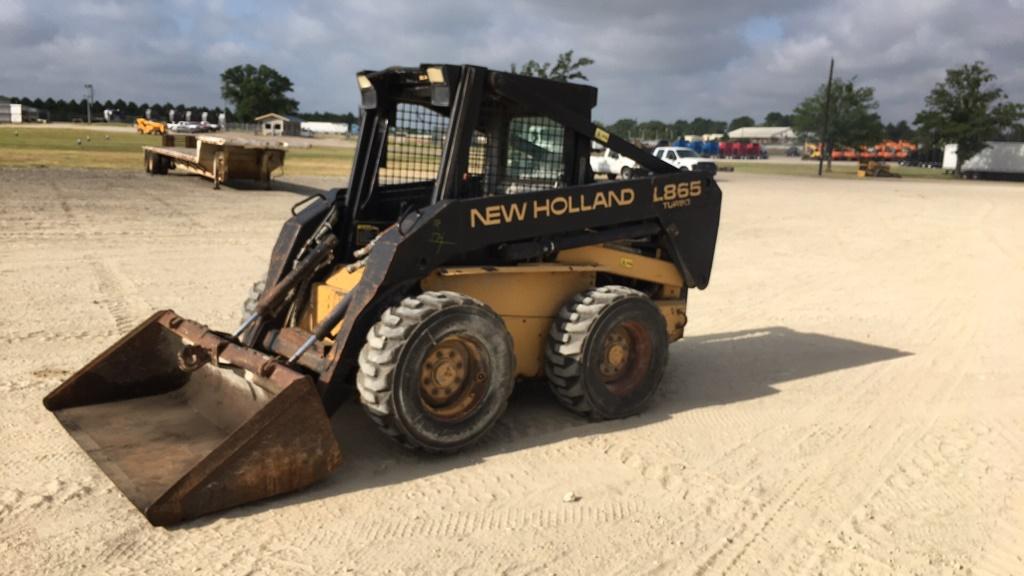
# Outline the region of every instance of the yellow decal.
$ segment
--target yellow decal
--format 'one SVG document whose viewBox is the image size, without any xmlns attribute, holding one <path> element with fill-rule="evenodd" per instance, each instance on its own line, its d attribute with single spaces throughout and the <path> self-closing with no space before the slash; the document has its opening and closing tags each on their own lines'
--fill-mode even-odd
<svg viewBox="0 0 1024 576">
<path fill-rule="evenodd" d="M 633 268 L 634 262 L 632 258 L 625 257 L 621 257 L 623 258 L 620 258 L 620 265 L 625 268 Z"/>
<path fill-rule="evenodd" d="M 599 127 L 595 127 L 594 139 L 604 144 L 608 142 L 610 135 L 610 133 Z"/>
<path fill-rule="evenodd" d="M 698 181 L 665 184 L 663 188 L 659 190 L 659 186 L 654 186 L 652 200 L 661 203 L 664 209 L 670 209 L 689 206 L 692 198 L 699 197 L 702 193 L 702 182 Z"/>
<path fill-rule="evenodd" d="M 470 225 L 472 229 L 478 226 L 491 226 L 552 217 L 589 212 L 597 210 L 631 205 L 636 199 L 635 191 L 631 188 L 623 188 L 619 190 L 597 191 L 592 197 L 587 194 L 563 195 L 529 201 L 516 202 L 509 204 L 497 204 L 481 208 L 470 208 Z"/>
</svg>

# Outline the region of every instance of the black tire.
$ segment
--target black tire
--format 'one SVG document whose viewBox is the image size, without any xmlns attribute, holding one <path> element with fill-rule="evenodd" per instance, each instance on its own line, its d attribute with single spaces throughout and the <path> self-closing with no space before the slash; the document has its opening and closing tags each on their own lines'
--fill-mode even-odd
<svg viewBox="0 0 1024 576">
<path fill-rule="evenodd" d="M 361 401 L 366 411 L 384 433 L 410 448 L 434 452 L 454 452 L 472 443 L 487 433 L 503 414 L 514 385 L 515 367 L 512 338 L 500 317 L 480 301 L 455 292 L 432 291 L 404 299 L 401 303 L 386 310 L 369 332 L 360 354 L 356 381 Z"/>
<path fill-rule="evenodd" d="M 633 174 L 633 169 L 627 166 L 622 168 L 620 172 L 621 178 L 625 180 L 632 178 Z"/>
<path fill-rule="evenodd" d="M 640 413 L 652 399 L 662 380 L 668 353 L 667 331 L 664 318 L 654 303 L 642 292 L 622 286 L 602 286 L 579 294 L 563 307 L 551 328 L 546 353 L 545 369 L 551 389 L 559 401 L 570 410 L 596 420 L 621 418 Z"/>
<path fill-rule="evenodd" d="M 257 302 L 266 288 L 266 279 L 254 282 L 250 290 L 250 291 L 242 305 L 242 316 L 243 320 L 255 312 Z"/>
</svg>

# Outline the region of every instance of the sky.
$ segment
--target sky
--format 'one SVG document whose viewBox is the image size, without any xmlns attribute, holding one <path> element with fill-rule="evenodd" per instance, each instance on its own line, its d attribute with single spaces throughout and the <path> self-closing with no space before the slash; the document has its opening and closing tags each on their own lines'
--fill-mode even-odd
<svg viewBox="0 0 1024 576">
<path fill-rule="evenodd" d="M 907 0 L 730 2 L 563 0 L 303 1 L 287 2 L 227 0 L 109 1 L 0 0 L 0 95 L 36 98 L 82 98 L 86 82 L 94 85 L 97 99 L 182 103 L 195 106 L 222 106 L 219 74 L 237 63 L 267 64 L 292 79 L 302 111 L 355 112 L 359 105 L 354 73 L 395 65 L 412 66 L 424 62 L 469 63 L 502 69 L 527 60 L 550 61 L 567 49 L 597 61 L 584 71 L 600 93 L 595 119 L 608 122 L 621 118 L 672 120 L 700 116 L 724 120 L 748 114 L 760 122 L 768 111 L 789 112 L 827 78 L 829 57 L 835 57 L 836 74 L 875 88 L 883 121 L 912 120 L 931 88 L 944 77 L 946 69 L 978 60 L 985 61 L 1013 101 L 1024 102 L 1024 0 Z"/>
</svg>

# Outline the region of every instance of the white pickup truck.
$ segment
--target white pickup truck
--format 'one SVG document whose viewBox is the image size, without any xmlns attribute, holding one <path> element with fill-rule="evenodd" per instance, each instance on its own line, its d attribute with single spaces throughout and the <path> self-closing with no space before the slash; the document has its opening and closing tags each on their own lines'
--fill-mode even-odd
<svg viewBox="0 0 1024 576">
<path fill-rule="evenodd" d="M 702 171 L 709 172 L 713 175 L 717 173 L 717 166 L 715 162 L 702 157 L 690 148 L 678 146 L 665 146 L 654 149 L 654 156 L 682 170 L 695 171 Z"/>
<path fill-rule="evenodd" d="M 593 153 L 590 157 L 591 170 L 596 174 L 602 174 L 613 180 L 620 176 L 624 179 L 630 179 L 636 171 L 637 165 L 633 160 L 614 151 L 609 148 L 604 148 L 602 151 Z"/>
<path fill-rule="evenodd" d="M 654 155 L 681 170 L 710 172 L 714 176 L 717 172 L 717 165 L 713 161 L 703 158 L 690 148 L 673 146 L 664 146 L 654 149 Z M 592 154 L 590 158 L 591 168 L 595 174 L 603 174 L 612 180 L 620 176 L 624 179 L 628 179 L 639 172 L 636 164 L 633 160 L 605 147 L 601 152 Z"/>
</svg>

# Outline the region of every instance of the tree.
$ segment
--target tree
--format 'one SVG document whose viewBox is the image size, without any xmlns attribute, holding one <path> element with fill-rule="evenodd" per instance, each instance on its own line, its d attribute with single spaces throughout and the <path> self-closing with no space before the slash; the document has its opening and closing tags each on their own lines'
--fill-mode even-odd
<svg viewBox="0 0 1024 576">
<path fill-rule="evenodd" d="M 957 174 L 961 169 L 962 163 L 979 152 L 987 146 L 986 141 L 1008 136 L 1016 132 L 1024 132 L 1020 124 L 1024 116 L 1024 106 L 1009 102 L 1003 90 L 993 84 L 997 77 L 980 61 L 947 70 L 945 82 L 937 83 L 925 100 L 925 108 L 917 114 L 914 123 L 930 146 L 952 143 L 957 143 Z"/>
<path fill-rule="evenodd" d="M 620 119 L 608 126 L 609 131 L 624 138 L 630 138 L 638 123 L 635 119 L 626 118 Z"/>
<path fill-rule="evenodd" d="M 822 133 L 825 121 L 826 85 L 822 84 L 815 94 L 805 99 L 793 112 L 793 127 L 796 132 L 813 137 L 822 142 L 829 161 L 829 170 L 831 170 L 831 151 L 836 147 L 853 147 L 876 144 L 884 136 L 884 128 L 879 116 L 875 111 L 878 107 L 873 88 L 865 86 L 857 87 L 855 77 L 847 81 L 837 77 L 833 79 L 828 133 Z"/>
<path fill-rule="evenodd" d="M 670 129 L 667 125 L 660 121 L 656 120 L 648 120 L 638 124 L 635 129 L 640 139 L 645 140 L 666 140 L 671 138 Z"/>
<path fill-rule="evenodd" d="M 754 119 L 749 116 L 741 116 L 733 119 L 729 124 L 727 130 L 730 131 L 741 128 L 755 126 L 756 123 Z"/>
<path fill-rule="evenodd" d="M 890 123 L 885 126 L 886 137 L 891 140 L 900 140 L 909 141 L 915 138 L 915 133 L 906 120 L 901 120 L 899 123 L 895 124 Z"/>
<path fill-rule="evenodd" d="M 712 133 L 722 133 L 726 131 L 727 125 L 725 121 L 718 121 L 701 117 L 696 117 L 690 124 L 690 129 L 693 134 L 702 135 Z"/>
<path fill-rule="evenodd" d="M 678 119 L 669 126 L 674 136 L 678 138 L 682 138 L 691 133 L 691 126 L 689 121 L 682 119 Z"/>
<path fill-rule="evenodd" d="M 233 67 L 226 70 L 221 74 L 221 96 L 234 106 L 234 116 L 240 121 L 251 122 L 256 116 L 272 112 L 283 114 L 295 114 L 300 104 L 287 95 L 294 90 L 291 80 L 277 71 L 265 65 L 255 66 L 247 64 Z"/>
<path fill-rule="evenodd" d="M 319 121 L 345 123 L 358 123 L 358 118 L 355 114 L 349 113 L 344 113 L 340 114 L 331 112 L 313 112 L 311 113 L 302 113 L 298 114 L 305 120 L 312 121 Z"/>
<path fill-rule="evenodd" d="M 783 114 L 780 112 L 774 111 L 768 113 L 765 117 L 763 125 L 771 127 L 787 127 L 792 125 L 792 116 Z"/>
<path fill-rule="evenodd" d="M 515 64 L 511 64 L 511 72 L 518 74 L 556 80 L 567 81 L 578 79 L 583 80 L 588 80 L 587 76 L 582 72 L 582 68 L 594 64 L 594 60 L 587 57 L 581 57 L 574 61 L 574 50 L 569 50 L 558 55 L 555 63 L 539 63 L 533 60 L 528 60 L 518 71 Z"/>
</svg>

